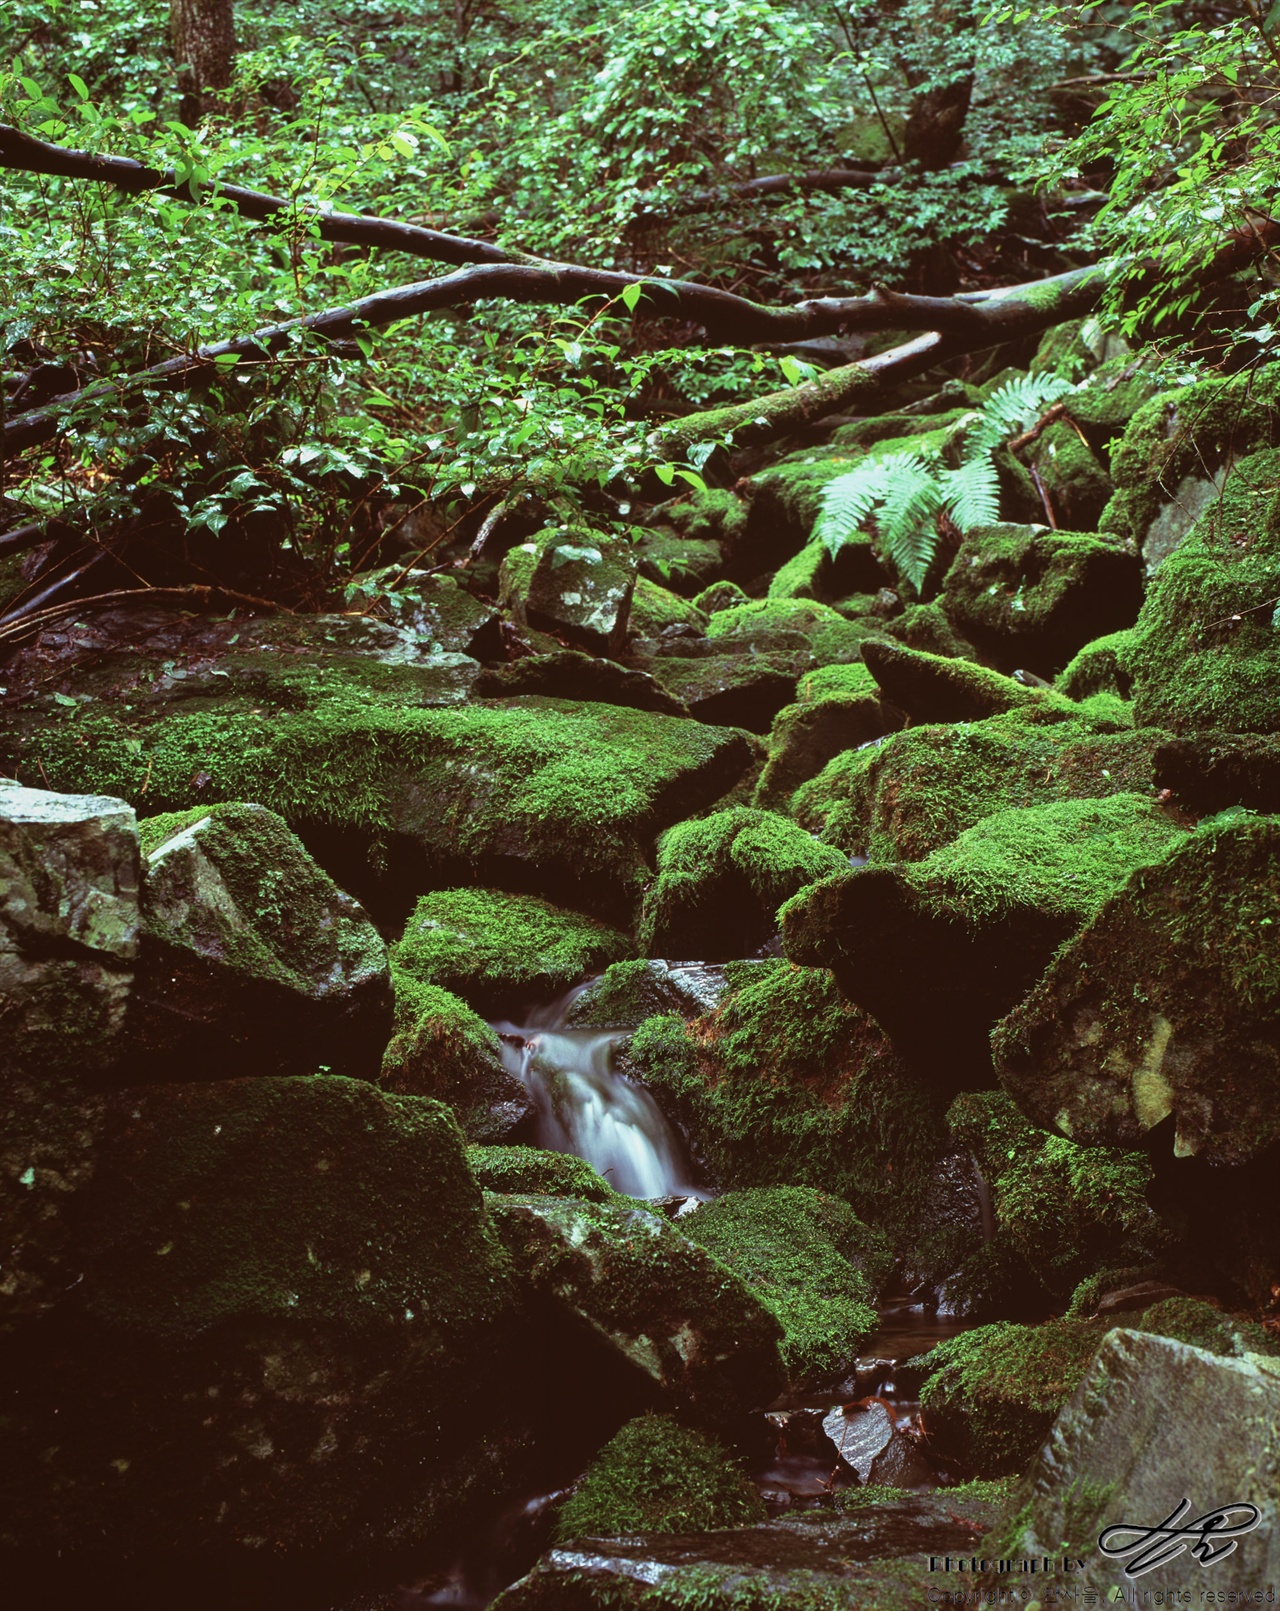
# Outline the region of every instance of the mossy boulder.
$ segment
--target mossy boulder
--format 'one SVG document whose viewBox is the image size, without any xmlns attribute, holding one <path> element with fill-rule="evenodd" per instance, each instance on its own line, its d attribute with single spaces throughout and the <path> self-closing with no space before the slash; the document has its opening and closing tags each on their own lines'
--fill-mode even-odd
<svg viewBox="0 0 1280 1611">
<path fill-rule="evenodd" d="M 918 863 L 863 867 L 813 886 L 783 907 L 782 928 L 787 957 L 807 966 L 830 967 L 848 997 L 871 1014 L 897 1044 L 958 1084 L 987 1069 L 987 1037 L 993 1025 L 1034 985 L 1059 946 L 1093 917 L 1136 868 L 1154 864 L 1186 834 L 1147 797 L 1121 794 L 1106 800 L 1066 801 L 993 813 Z"/>
<path fill-rule="evenodd" d="M 1280 820 L 1239 815 L 1209 820 L 1158 863 L 1142 871 L 1102 906 L 1087 928 L 1063 950 L 1037 987 L 998 1026 L 991 1043 L 1001 1082 L 1032 1120 L 1086 1144 L 1139 1145 L 1153 1128 L 1172 1118 L 1174 1153 L 1223 1164 L 1241 1164 L 1280 1138 L 1280 861 Z"/>
<path fill-rule="evenodd" d="M 1205 817 L 1236 807 L 1267 813 L 1280 813 L 1280 734 L 1234 734 L 1209 731 L 1168 741 L 1156 751 L 1153 776 L 1159 789 L 1171 789 L 1182 807 Z"/>
<path fill-rule="evenodd" d="M 629 633 L 633 638 L 646 639 L 659 638 L 667 629 L 682 628 L 701 634 L 706 625 L 706 617 L 696 605 L 667 588 L 642 576 L 636 581 L 629 618 Z"/>
<path fill-rule="evenodd" d="M 229 1567 L 279 1551 L 384 1552 L 393 1522 L 412 1514 L 401 1543 L 421 1547 L 446 1537 L 468 1495 L 447 1481 L 485 1432 L 489 1374 L 500 1367 L 514 1298 L 509 1265 L 489 1223 L 452 1115 L 435 1101 L 386 1095 L 364 1081 L 306 1076 L 136 1087 L 107 1097 L 97 1124 L 94 1172 L 76 1195 L 77 1280 L 58 1308 L 27 1329 L 5 1363 L 13 1398 L 3 1427 L 4 1513 L 0 1537 L 8 1550 L 191 1558 L 205 1552 Z M 31 1192 L 48 1199 L 66 1188 L 38 1175 Z M 423 1471 L 442 1484 L 428 1503 Z"/>
<path fill-rule="evenodd" d="M 1097 529 L 1099 518 L 1115 489 L 1110 477 L 1079 429 L 1072 423 L 1054 422 L 1041 432 L 1028 454 L 1048 498 L 1056 520 L 1067 530 L 1090 531 Z"/>
<path fill-rule="evenodd" d="M 1132 693 L 1133 681 L 1130 659 L 1137 640 L 1133 628 L 1091 640 L 1076 654 L 1054 681 L 1055 689 L 1070 698 L 1079 701 L 1098 694 L 1112 694 L 1121 699 L 1128 699 Z"/>
<path fill-rule="evenodd" d="M 1046 677 L 1052 677 L 1084 645 L 1097 637 L 1132 626 L 1142 604 L 1142 573 L 1137 555 L 1120 540 L 1110 536 L 1025 525 L 999 525 L 974 529 L 966 535 L 943 582 L 942 605 L 955 627 L 1005 670 L 1025 669 Z"/>
<path fill-rule="evenodd" d="M 521 1145 L 502 1146 L 472 1145 L 467 1148 L 467 1162 L 478 1183 L 486 1192 L 502 1195 L 561 1196 L 591 1202 L 613 1202 L 618 1195 L 590 1164 L 578 1157 Z"/>
<path fill-rule="evenodd" d="M 683 597 L 692 597 L 715 583 L 723 568 L 722 543 L 717 537 L 688 535 L 673 529 L 671 525 L 662 525 L 649 529 L 633 529 L 634 550 L 640 579 L 654 583 Z M 711 529 L 706 521 L 692 520 L 690 524 L 704 531 Z"/>
<path fill-rule="evenodd" d="M 738 807 L 673 827 L 659 841 L 657 878 L 645 896 L 638 934 L 640 947 L 648 953 L 724 961 L 749 954 L 776 932 L 776 912 L 781 903 L 806 885 L 848 867 L 846 858 L 776 813 Z"/>
<path fill-rule="evenodd" d="M 344 592 L 348 608 L 362 608 L 400 630 L 410 632 L 429 649 L 443 653 L 464 654 L 483 661 L 501 654 L 500 613 L 493 604 L 470 595 L 455 577 L 394 565 L 355 576 Z"/>
<path fill-rule="evenodd" d="M 959 1095 L 948 1112 L 948 1127 L 956 1144 L 973 1158 L 986 1184 L 992 1211 L 991 1239 L 964 1261 L 947 1282 L 946 1299 L 953 1308 L 980 1318 L 1040 1313 L 1066 1302 L 1083 1279 L 1102 1268 L 1146 1265 L 1169 1247 L 1169 1233 L 1147 1201 L 1153 1171 L 1144 1153 L 1101 1147 L 1084 1147 L 1030 1125 L 1004 1092 L 978 1092 Z"/>
<path fill-rule="evenodd" d="M 143 859 L 141 952 L 128 1023 L 133 1046 L 128 1077 L 205 1078 L 248 1073 L 310 1073 L 322 1064 L 336 1072 L 373 1077 L 391 1029 L 392 997 L 385 944 L 363 911 L 314 861 L 280 816 L 255 803 L 228 803 L 147 819 L 138 826 Z"/>
<path fill-rule="evenodd" d="M 141 935 L 139 849 L 135 813 L 123 800 L 23 788 L 7 779 L 0 781 L 0 1056 L 11 1073 L 24 1069 L 39 1074 L 106 1072 L 119 1056 Z"/>
<path fill-rule="evenodd" d="M 436 890 L 420 898 L 393 955 L 398 969 L 424 984 L 437 985 L 488 1011 L 513 1006 L 512 997 L 552 996 L 625 955 L 631 946 L 625 935 L 593 919 L 557 907 L 538 898 L 482 888 Z"/>
<path fill-rule="evenodd" d="M 967 638 L 956 629 L 940 603 L 935 600 L 929 603 L 908 605 L 900 614 L 885 622 L 884 631 L 888 637 L 913 649 L 948 658 L 978 660 L 977 651 Z"/>
<path fill-rule="evenodd" d="M 1120 793 L 1152 793 L 1153 755 L 1166 736 L 1161 730 L 1125 731 L 1116 720 L 1093 720 L 1084 708 L 1077 719 L 1062 722 L 1056 712 L 1031 708 L 975 723 L 924 726 L 894 734 L 871 747 L 841 754 L 792 797 L 791 813 L 800 824 L 846 852 L 867 855 L 872 862 L 919 861 L 996 811 L 1072 799 L 1104 799 Z"/>
<path fill-rule="evenodd" d="M 794 642 L 808 649 L 813 664 L 845 663 L 859 660 L 864 643 L 884 636 L 883 623 L 877 620 L 848 620 L 832 607 L 812 599 L 771 597 L 751 600 L 711 613 L 707 627 L 708 638 L 715 644 L 753 654 L 779 650 Z"/>
<path fill-rule="evenodd" d="M 756 653 L 736 644 L 722 645 L 729 653 L 663 653 L 645 662 L 651 677 L 696 720 L 710 725 L 743 728 L 752 733 L 767 733 L 777 713 L 794 700 L 798 678 L 814 664 L 804 640 L 797 637 L 788 647 Z M 685 647 L 685 640 L 674 640 L 671 649 Z"/>
<path fill-rule="evenodd" d="M 831 694 L 785 707 L 774 720 L 767 742 L 768 757 L 756 787 L 753 803 L 761 808 L 785 811 L 796 789 L 821 771 L 835 756 L 885 735 L 903 725 L 906 718 L 888 701 L 881 698 L 868 676 L 867 691 L 848 695 Z M 835 667 L 828 670 L 863 670 L 859 667 Z"/>
<path fill-rule="evenodd" d="M 779 568 L 769 584 L 768 595 L 769 599 L 811 599 L 833 604 L 851 594 L 874 594 L 887 582 L 887 574 L 876 557 L 870 537 L 857 532 L 833 554 L 824 541 L 809 542 L 801 551 Z"/>
<path fill-rule="evenodd" d="M 875 679 L 885 700 L 905 713 L 915 723 L 972 722 L 1017 709 L 1036 707 L 1068 717 L 1073 713 L 1069 702 L 1049 689 L 1028 685 L 972 662 L 929 654 L 895 643 L 869 642 L 864 647 L 863 660 Z"/>
<path fill-rule="evenodd" d="M 679 1222 L 683 1233 L 715 1255 L 745 1281 L 777 1317 L 783 1328 L 782 1355 L 792 1387 L 836 1378 L 846 1371 L 879 1321 L 875 1304 L 893 1261 L 885 1238 L 862 1223 L 846 1203 L 811 1188 L 790 1186 L 733 1191 L 703 1205 Z"/>
<path fill-rule="evenodd" d="M 379 1085 L 394 1094 L 434 1097 L 452 1108 L 467 1140 L 484 1143 L 500 1142 L 529 1120 L 533 1110 L 530 1096 L 518 1078 L 503 1067 L 496 1033 L 462 999 L 437 985 L 425 983 L 398 966 L 391 969 L 395 994 L 394 1031 L 383 1055 Z"/>
<path fill-rule="evenodd" d="M 785 1379 L 779 1351 L 781 1328 L 772 1314 L 736 1276 L 652 1211 L 623 1197 L 591 1202 L 562 1196 L 491 1196 L 489 1209 L 522 1283 L 557 1314 L 589 1332 L 650 1397 L 651 1401 L 711 1429 L 731 1425 L 735 1416 L 771 1402 Z"/>
<path fill-rule="evenodd" d="M 755 752 L 747 736 L 669 717 L 615 706 L 526 698 L 462 710 L 372 706 L 359 693 L 320 699 L 311 708 L 284 714 L 201 695 L 151 720 L 139 710 L 88 707 L 71 723 L 51 724 L 35 713 L 9 725 L 3 765 L 20 775 L 46 776 L 56 786 L 69 781 L 168 810 L 229 800 L 254 800 L 279 813 L 341 882 L 371 908 L 404 917 L 404 891 L 476 878 L 554 895 L 597 913 L 627 914 L 649 874 L 649 853 L 660 829 L 715 801 L 743 775 Z"/>
<path fill-rule="evenodd" d="M 936 1160 L 947 1150 L 942 1103 L 902 1060 L 871 1020 L 841 996 L 828 972 L 768 962 L 728 967 L 731 989 L 713 1014 L 689 1024 L 675 1014 L 651 1018 L 631 1037 L 626 1064 L 653 1091 L 664 1111 L 682 1126 L 709 1181 L 723 1188 L 810 1185 L 849 1202 L 860 1219 L 885 1231 L 900 1251 L 918 1240 L 921 1205 L 931 1186 Z"/>
<path fill-rule="evenodd" d="M 636 555 L 631 545 L 615 536 L 586 527 L 567 526 L 549 530 L 511 548 L 503 561 L 499 579 L 501 602 L 519 624 L 539 629 L 597 652 L 614 653 L 624 645 L 636 575 Z"/>
<path fill-rule="evenodd" d="M 613 661 L 577 650 L 557 650 L 524 656 L 506 665 L 487 668 L 477 678 L 474 691 L 478 698 L 507 699 L 524 696 L 539 696 L 601 703 L 677 716 L 687 714 L 683 706 L 643 671 L 622 666 Z"/>
<path fill-rule="evenodd" d="M 730 575 L 745 582 L 766 572 L 774 573 L 806 547 L 818 517 L 824 488 L 831 481 L 852 470 L 865 453 L 856 445 L 835 444 L 789 455 L 752 477 L 748 487 L 745 526 L 731 556 Z"/>
<path fill-rule="evenodd" d="M 634 959 L 613 964 L 575 999 L 565 1014 L 565 1025 L 576 1028 L 633 1029 L 653 1015 L 674 1011 L 686 1017 L 697 1017 L 714 1010 L 727 987 L 724 968 L 700 963 L 672 964 L 660 959 Z"/>
<path fill-rule="evenodd" d="M 650 1414 L 627 1423 L 598 1454 L 559 1511 L 555 1528 L 559 1540 L 647 1533 L 681 1533 L 746 1526 L 765 1521 L 765 1508 L 755 1487 L 725 1449 L 694 1429 L 682 1427 L 669 1416 Z"/>
<path fill-rule="evenodd" d="M 1178 730 L 1211 729 L 1241 732 L 1280 732 L 1280 633 L 1276 625 L 1276 600 L 1280 594 L 1280 450 L 1255 454 L 1234 467 L 1222 497 L 1214 502 L 1155 576 L 1140 616 L 1130 657 L 1137 720 Z"/>
</svg>

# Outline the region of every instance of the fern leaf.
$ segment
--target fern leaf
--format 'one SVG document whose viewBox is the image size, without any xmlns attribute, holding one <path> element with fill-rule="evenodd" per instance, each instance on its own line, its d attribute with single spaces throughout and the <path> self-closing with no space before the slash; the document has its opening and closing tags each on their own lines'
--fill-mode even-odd
<svg viewBox="0 0 1280 1611">
<path fill-rule="evenodd" d="M 981 421 L 966 443 L 966 457 L 976 457 L 989 452 L 1002 441 L 1034 424 L 1045 408 L 1073 389 L 1072 383 L 1053 373 L 1017 377 L 998 388 L 984 405 Z"/>
<path fill-rule="evenodd" d="M 883 494 L 886 478 L 886 459 L 870 459 L 860 464 L 853 470 L 829 482 L 823 490 L 821 511 L 813 535 L 824 543 L 833 557 L 863 526 Z"/>
<path fill-rule="evenodd" d="M 966 461 L 959 469 L 942 471 L 940 476 L 943 505 L 957 528 L 964 533 L 976 527 L 995 523 L 999 518 L 999 482 L 996 469 L 991 457 L 985 454 Z"/>
<path fill-rule="evenodd" d="M 936 550 L 938 538 L 936 516 L 942 504 L 942 492 L 936 467 L 919 455 L 905 453 L 886 456 L 881 462 L 891 469 L 877 521 L 881 540 L 889 555 L 918 591 L 922 587 L 925 574 Z"/>
</svg>

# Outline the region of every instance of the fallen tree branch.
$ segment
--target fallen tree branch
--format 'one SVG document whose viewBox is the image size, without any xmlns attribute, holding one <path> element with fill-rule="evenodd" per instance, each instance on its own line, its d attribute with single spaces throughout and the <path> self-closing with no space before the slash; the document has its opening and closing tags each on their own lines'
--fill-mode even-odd
<svg viewBox="0 0 1280 1611">
<path fill-rule="evenodd" d="M 124 589 L 67 601 L 43 609 L 5 618 L 0 624 L 0 641 L 9 642 L 38 631 L 64 616 L 115 605 L 126 601 L 145 600 L 152 602 L 191 602 L 207 609 L 210 605 L 226 603 L 249 606 L 268 613 L 296 613 L 281 603 L 216 585 L 191 584 L 184 586 Z"/>
</svg>

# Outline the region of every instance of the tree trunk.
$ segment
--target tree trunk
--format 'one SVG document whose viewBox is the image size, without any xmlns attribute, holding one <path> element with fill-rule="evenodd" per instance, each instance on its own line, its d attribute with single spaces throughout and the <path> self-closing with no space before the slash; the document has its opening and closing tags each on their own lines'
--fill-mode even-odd
<svg viewBox="0 0 1280 1611">
<path fill-rule="evenodd" d="M 183 122 L 193 125 L 207 112 L 215 108 L 221 91 L 225 91 L 231 82 L 236 47 L 235 43 L 232 0 L 170 0 L 170 34 L 172 47 L 178 63 L 178 84 L 183 93 L 180 115 Z"/>
</svg>

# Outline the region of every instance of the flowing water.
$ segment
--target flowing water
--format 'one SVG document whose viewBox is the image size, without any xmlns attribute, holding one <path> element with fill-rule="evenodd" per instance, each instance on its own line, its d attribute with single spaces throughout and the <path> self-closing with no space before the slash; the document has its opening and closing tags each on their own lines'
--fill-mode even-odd
<svg viewBox="0 0 1280 1611">
<path fill-rule="evenodd" d="M 569 1028 L 563 1020 L 586 985 L 582 985 L 545 1007 L 525 1012 L 522 1026 L 504 1020 L 493 1024 L 499 1035 L 504 1065 L 522 1081 L 535 1106 L 533 1142 L 540 1148 L 583 1157 L 618 1191 L 639 1198 L 707 1195 L 695 1188 L 681 1142 L 647 1091 L 614 1069 L 614 1050 L 626 1032 Z"/>
</svg>

